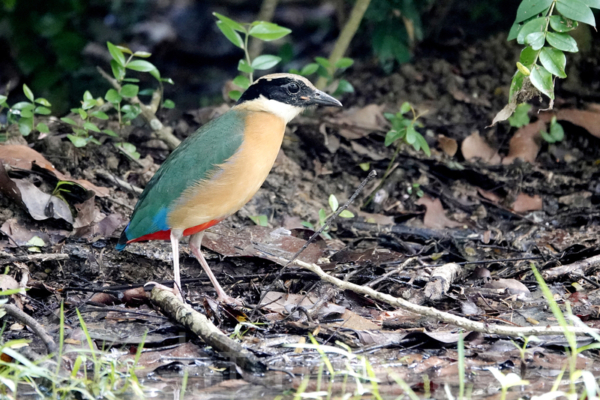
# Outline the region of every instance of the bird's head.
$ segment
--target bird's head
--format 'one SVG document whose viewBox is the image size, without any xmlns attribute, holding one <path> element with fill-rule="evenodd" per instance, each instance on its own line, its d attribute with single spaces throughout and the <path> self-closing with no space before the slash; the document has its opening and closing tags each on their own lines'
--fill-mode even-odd
<svg viewBox="0 0 600 400">
<path fill-rule="evenodd" d="M 335 98 L 315 88 L 309 80 L 299 75 L 283 73 L 266 75 L 256 80 L 242 95 L 236 104 L 237 107 L 269 112 L 279 116 L 288 122 L 308 107 L 321 105 L 326 106 L 342 107 L 342 104 Z"/>
</svg>

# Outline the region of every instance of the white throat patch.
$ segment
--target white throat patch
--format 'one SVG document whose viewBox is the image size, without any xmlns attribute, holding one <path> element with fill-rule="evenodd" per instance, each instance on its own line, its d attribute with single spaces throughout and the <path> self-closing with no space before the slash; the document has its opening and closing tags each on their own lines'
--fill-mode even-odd
<svg viewBox="0 0 600 400">
<path fill-rule="evenodd" d="M 262 95 L 257 99 L 251 100 L 243 103 L 235 107 L 238 107 L 253 111 L 262 111 L 271 113 L 283 119 L 286 124 L 302 112 L 305 108 L 294 106 L 277 101 L 268 99 Z"/>
</svg>

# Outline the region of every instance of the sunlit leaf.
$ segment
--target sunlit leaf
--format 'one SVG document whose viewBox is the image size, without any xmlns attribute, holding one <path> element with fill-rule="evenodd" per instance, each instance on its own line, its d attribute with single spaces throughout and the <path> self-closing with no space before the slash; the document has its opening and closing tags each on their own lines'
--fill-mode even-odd
<svg viewBox="0 0 600 400">
<path fill-rule="evenodd" d="M 530 77 L 531 82 L 538 90 L 546 95 L 551 99 L 554 99 L 554 88 L 552 79 L 552 75 L 542 66 L 536 65 L 532 70 Z"/>
<path fill-rule="evenodd" d="M 244 27 L 239 23 L 221 14 L 214 12 L 213 11 L 213 15 L 217 17 L 220 21 L 227 25 L 231 28 L 240 32 L 244 32 L 246 31 Z"/>
<path fill-rule="evenodd" d="M 552 15 L 550 18 L 550 25 L 555 31 L 560 32 L 566 32 L 570 31 L 574 29 L 578 26 L 578 22 L 571 20 L 560 15 Z"/>
<path fill-rule="evenodd" d="M 149 72 L 157 68 L 151 63 L 147 61 L 143 60 L 133 60 L 126 65 L 126 68 L 142 72 Z"/>
<path fill-rule="evenodd" d="M 594 15 L 591 9 L 583 2 L 579 0 L 557 0 L 556 5 L 556 9 L 565 17 L 572 19 L 576 21 L 582 22 L 595 27 L 595 20 Z"/>
<path fill-rule="evenodd" d="M 113 58 L 118 64 L 119 65 L 123 67 L 124 66 L 126 61 L 124 56 L 123 51 L 118 48 L 110 42 L 107 42 L 107 46 L 110 53 Z"/>
<path fill-rule="evenodd" d="M 339 207 L 339 203 L 335 195 L 331 194 L 329 197 L 328 202 L 331 209 L 334 213 Z"/>
<path fill-rule="evenodd" d="M 553 1 L 554 0 L 523 0 L 518 8 L 515 22 L 520 22 L 524 21 L 541 13 L 549 8 Z"/>
<path fill-rule="evenodd" d="M 25 84 L 23 84 L 23 91 L 26 97 L 32 102 L 34 102 L 34 97 L 33 93 L 29 87 Z"/>
<path fill-rule="evenodd" d="M 281 60 L 281 58 L 277 56 L 271 55 L 262 55 L 257 57 L 253 60 L 251 65 L 254 69 L 259 70 L 264 70 L 269 69 L 273 67 L 278 64 Z"/>
<path fill-rule="evenodd" d="M 553 48 L 548 47 L 544 47 L 540 53 L 539 58 L 543 66 L 551 73 L 561 78 L 566 78 L 565 68 L 566 64 L 566 58 L 565 54 L 561 51 Z"/>
<path fill-rule="evenodd" d="M 249 32 L 250 35 L 259 39 L 266 41 L 270 41 L 279 39 L 291 33 L 291 30 L 273 23 L 267 22 L 260 22 L 252 27 Z"/>
<path fill-rule="evenodd" d="M 217 21 L 217 26 L 228 40 L 236 46 L 244 50 L 244 42 L 239 34 L 232 28 L 228 25 L 221 21 Z"/>
<path fill-rule="evenodd" d="M 243 89 L 247 89 L 250 85 L 250 81 L 247 77 L 242 75 L 238 75 L 235 79 L 234 77 L 233 84 L 234 84 L 242 88 Z"/>
<path fill-rule="evenodd" d="M 559 50 L 570 52 L 578 52 L 577 42 L 572 37 L 565 33 L 547 32 L 546 39 L 550 45 L 554 47 Z"/>
</svg>

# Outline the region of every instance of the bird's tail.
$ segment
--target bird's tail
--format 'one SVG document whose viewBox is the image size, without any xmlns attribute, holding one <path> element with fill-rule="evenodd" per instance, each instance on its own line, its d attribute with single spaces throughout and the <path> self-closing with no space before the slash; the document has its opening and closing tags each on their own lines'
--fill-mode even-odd
<svg viewBox="0 0 600 400">
<path fill-rule="evenodd" d="M 117 246 L 116 245 L 116 250 L 121 251 L 126 247 L 128 240 L 126 233 L 129 226 L 129 224 L 123 231 L 119 239 Z"/>
</svg>

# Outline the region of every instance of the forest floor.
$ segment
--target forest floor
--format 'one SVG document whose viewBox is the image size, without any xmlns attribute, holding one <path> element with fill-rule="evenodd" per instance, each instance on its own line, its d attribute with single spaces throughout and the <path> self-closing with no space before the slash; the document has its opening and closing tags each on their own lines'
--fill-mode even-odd
<svg viewBox="0 0 600 400">
<path fill-rule="evenodd" d="M 515 373 L 531 383 L 509 394 L 510 399 L 547 392 L 569 361 L 564 335 L 541 336 L 522 354 L 523 338 L 464 330 L 464 357 L 458 353 L 459 328 L 438 319 L 409 312 L 369 296 L 323 282 L 316 274 L 293 265 L 279 271 L 320 225 L 319 213 L 332 214 L 329 198 L 333 194 L 341 205 L 353 194 L 372 169 L 378 172 L 349 207 L 354 218 L 338 218 L 298 259 L 318 266 L 341 280 L 490 326 L 541 327 L 558 324 L 533 274 L 531 264 L 541 271 L 556 301 L 591 328 L 600 328 L 599 234 L 600 206 L 600 85 L 598 48 L 580 52 L 570 62 L 569 78 L 560 86 L 554 110 L 537 112 L 544 104 L 536 104 L 517 130 L 505 122 L 489 128 L 494 115 L 504 106 L 519 50 L 499 35 L 449 54 L 425 53 L 390 75 L 384 75 L 372 64 L 357 64 L 347 77 L 357 92 L 342 99 L 345 108 L 303 115 L 290 123 L 276 164 L 261 190 L 240 212 L 208 231 L 203 244 L 209 264 L 228 293 L 244 301 L 244 308 L 215 303 L 213 287 L 185 243 L 181 248 L 182 280 L 187 302 L 261 360 L 271 371 L 258 377 L 248 374 L 173 320 L 164 317 L 142 288 L 147 281 L 172 285 L 172 249 L 167 242 L 135 243 L 118 253 L 114 248 L 142 189 L 169 153 L 162 142 L 151 137 L 146 126 L 134 124 L 128 139 L 142 155 L 138 161 L 128 157 L 108 141 L 76 150 L 66 138 L 70 127 L 54 117 L 47 120 L 52 132 L 42 138 L 14 136 L 0 148 L 0 158 L 8 171 L 0 171 L 0 264 L 8 269 L 0 282 L 0 290 L 28 287 L 27 295 L 12 295 L 11 302 L 36 319 L 52 337 L 59 334 L 60 303 L 64 301 L 66 342 L 74 349 L 87 346 L 75 310 L 80 310 L 94 344 L 122 360 L 130 358 L 142 341 L 145 349 L 138 363 L 141 383 L 168 396 L 178 391 L 185 370 L 188 375 L 188 393 L 205 399 L 234 395 L 271 398 L 301 386 L 305 392 L 362 393 L 373 389 L 368 380 L 376 376 L 381 397 L 394 397 L 403 392 L 399 378 L 421 397 L 446 398 L 445 385 L 458 395 L 460 358 L 465 362 L 466 379 L 474 398 L 496 397 L 500 387 L 489 367 Z M 390 127 L 383 112 L 396 113 L 406 100 L 422 115 L 420 130 L 431 148 L 431 157 L 406 145 L 385 147 L 384 138 Z M 227 109 L 227 105 L 185 112 L 168 110 L 159 116 L 182 138 Z M 4 341 L 27 337 L 34 352 L 45 354 L 44 344 L 22 324 L 5 317 Z M 285 346 L 310 343 L 309 334 L 322 346 L 337 346 L 339 353 L 326 352 L 336 378 L 324 368 L 320 351 Z M 600 361 L 595 351 L 584 351 L 576 359 L 577 367 L 600 377 Z M 554 114 L 565 130 L 565 140 L 551 144 L 541 139 L 540 130 L 547 130 Z M 56 191 L 58 180 L 81 183 Z M 578 337 L 578 346 L 594 342 L 592 336 Z M 252 313 L 262 296 L 259 313 Z"/>
</svg>

